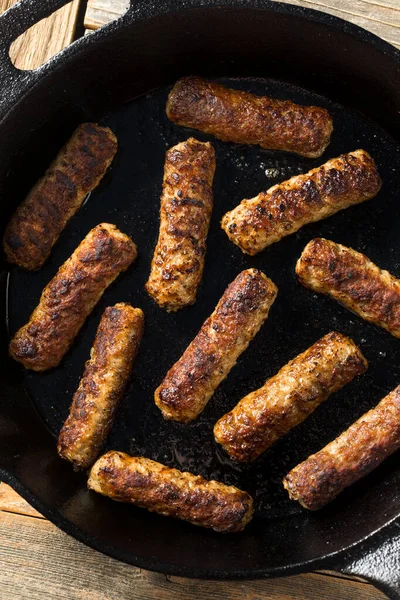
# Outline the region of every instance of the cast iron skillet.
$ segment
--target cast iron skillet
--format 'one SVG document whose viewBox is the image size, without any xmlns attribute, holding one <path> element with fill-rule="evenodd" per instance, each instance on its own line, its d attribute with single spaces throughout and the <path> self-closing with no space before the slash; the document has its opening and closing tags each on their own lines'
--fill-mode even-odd
<svg viewBox="0 0 400 600">
<path fill-rule="evenodd" d="M 322 511 L 310 514 L 288 500 L 280 485 L 281 477 L 295 464 L 326 443 L 400 382 L 400 345 L 387 333 L 367 324 L 325 298 L 317 297 L 298 286 L 293 274 L 294 263 L 308 239 L 320 234 L 364 251 L 375 261 L 400 275 L 398 251 L 400 168 L 400 55 L 394 48 L 363 30 L 326 14 L 262 0 L 195 0 L 189 3 L 136 1 L 122 19 L 76 43 L 36 72 L 20 72 L 13 67 L 8 57 L 9 43 L 35 22 L 65 4 L 68 0 L 23 0 L 0 18 L 0 218 L 2 224 L 80 121 L 101 119 L 115 129 L 120 141 L 120 152 L 110 174 L 64 231 L 47 265 L 37 273 L 25 273 L 2 265 L 0 476 L 54 523 L 84 543 L 121 560 L 148 569 L 190 577 L 235 579 L 285 575 L 320 568 L 340 570 L 369 577 L 392 598 L 400 598 L 399 467 L 396 455 Z M 193 73 L 219 78 L 233 86 L 328 107 L 333 113 L 336 128 L 332 143 L 322 159 L 316 161 L 215 142 L 218 168 L 215 184 L 215 205 L 204 277 L 196 306 L 168 317 L 142 292 L 158 228 L 157 217 L 164 150 L 190 134 L 167 121 L 163 110 L 169 87 L 180 75 Z M 242 535 L 224 536 L 110 501 L 87 491 L 85 474 L 78 475 L 56 455 L 55 437 L 64 419 L 104 306 L 123 300 L 130 301 L 146 311 L 146 331 L 132 384 L 124 400 L 107 446 L 145 455 L 155 459 L 242 486 L 256 496 L 258 515 Z M 352 336 L 364 351 L 371 365 L 367 374 L 338 393 L 251 467 L 236 467 L 216 448 L 211 435 L 213 422 L 247 392 L 261 384 L 291 358 L 333 328 Z M 114 222 L 134 239 L 141 251 L 137 263 L 106 292 L 59 369 L 44 375 L 26 373 L 7 358 L 7 339 L 28 317 L 46 283 L 91 227 L 104 220 Z M 185 427 L 163 421 L 151 398 L 153 389 L 198 330 L 226 286 L 240 270 L 251 265 L 260 267 L 279 285 L 280 295 L 265 326 L 197 422 Z M 219 217 L 243 197 L 359 146 L 374 154 L 385 183 L 376 200 L 306 228 L 254 258 L 243 256 L 218 227 Z"/>
</svg>

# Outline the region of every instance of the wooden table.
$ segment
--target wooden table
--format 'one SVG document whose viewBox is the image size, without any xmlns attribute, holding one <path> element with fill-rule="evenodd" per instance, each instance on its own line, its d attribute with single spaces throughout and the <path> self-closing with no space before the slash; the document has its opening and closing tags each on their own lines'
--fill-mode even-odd
<svg viewBox="0 0 400 600">
<path fill-rule="evenodd" d="M 223 600 L 332 600 L 376 600 L 386 598 L 383 594 L 362 580 L 349 578 L 332 573 L 313 573 L 274 580 L 232 583 L 188 580 L 151 573 L 126 565 L 90 549 L 66 535 L 46 520 L 5 484 L 0 484 L 0 597 L 9 600 L 159 600 L 202 600 L 216 598 Z M 88 0 L 85 14 L 82 5 L 87 4 L 82 0 L 74 0 L 69 5 L 35 26 L 13 44 L 11 55 L 14 62 L 19 68 L 36 68 L 72 41 L 79 25 L 89 30 L 97 28 L 121 15 L 128 5 L 128 0 Z M 400 0 L 291 0 L 291 3 L 325 11 L 361 25 L 400 48 Z M 0 0 L 0 14 L 13 4 L 17 0 Z"/>
</svg>

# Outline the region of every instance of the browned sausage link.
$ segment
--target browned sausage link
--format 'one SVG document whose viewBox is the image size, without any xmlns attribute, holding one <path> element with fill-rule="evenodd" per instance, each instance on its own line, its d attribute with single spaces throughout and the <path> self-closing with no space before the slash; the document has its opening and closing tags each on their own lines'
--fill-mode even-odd
<svg viewBox="0 0 400 600">
<path fill-rule="evenodd" d="M 243 144 L 254 144 L 266 149 L 290 151 L 311 158 L 320 157 L 328 145 L 333 128 L 332 120 L 328 111 L 319 107 L 298 105 L 288 100 L 273 99 L 265 96 L 259 96 L 246 92 L 228 88 L 213 81 L 191 76 L 178 80 L 169 95 L 166 111 L 170 120 L 179 125 L 196 129 L 213 135 L 221 140 Z"/>
<path fill-rule="evenodd" d="M 325 400 L 333 393 L 349 382 L 356 376 L 365 372 L 367 368 L 367 361 L 352 340 L 336 332 L 331 332 L 295 358 L 285 366 L 261 388 L 250 393 L 239 402 L 234 409 L 222 417 L 214 427 L 215 438 L 233 459 L 244 462 L 254 460 L 274 442 L 304 420 Z"/>
<path fill-rule="evenodd" d="M 284 487 L 288 490 L 290 498 L 297 501 L 304 507 L 311 510 L 317 510 L 331 501 L 343 490 L 372 471 L 386 458 L 400 447 L 400 386 L 398 386 L 373 409 L 366 413 L 337 438 L 315 454 L 311 456 L 288 473 L 283 481 Z"/>
<path fill-rule="evenodd" d="M 317 238 L 308 243 L 296 265 L 296 272 L 300 282 L 306 287 L 316 292 L 322 293 L 330 296 L 361 317 L 387 330 L 395 337 L 400 337 L 400 280 L 391 275 L 388 271 L 382 270 L 364 255 L 350 248 L 322 238 Z"/>
<path fill-rule="evenodd" d="M 213 529 L 218 532 L 240 532 L 253 517 L 253 500 L 249 494 L 233 486 L 229 486 L 219 482 L 167 467 L 157 462 L 141 457 L 132 457 L 122 452 L 112 451 L 99 458 L 92 468 L 88 482 L 88 487 L 95 491 L 118 501 L 132 503 L 153 512 L 188 521 L 195 525 Z"/>
<path fill-rule="evenodd" d="M 5 233 L 3 242 L 8 261 L 30 270 L 39 269 L 49 257 L 52 248 L 69 220 L 78 210 L 87 194 L 98 185 L 112 161 L 117 150 L 117 140 L 111 129 L 91 123 L 86 123 L 79 126 L 69 141 L 62 149 L 43 177 L 33 188 L 11 218 Z"/>
<path fill-rule="evenodd" d="M 92 229 L 70 257 L 60 268 L 55 276 L 44 289 L 38 305 L 32 314 L 27 324 L 17 331 L 9 346 L 9 354 L 16 360 L 20 362 L 28 369 L 43 371 L 57 366 L 65 355 L 86 319 L 107 288 L 122 271 L 126 270 L 136 257 L 137 253 L 136 246 L 128 236 L 120 232 L 115 225 L 104 223 Z"/>
<path fill-rule="evenodd" d="M 273 282 L 257 269 L 249 269 L 241 272 L 227 288 L 213 313 L 204 323 L 196 337 L 188 347 L 182 356 L 169 371 L 154 395 L 156 405 L 160 408 L 165 418 L 186 423 L 197 417 L 203 410 L 217 387 L 227 376 L 239 357 L 259 330 L 265 320 L 277 294 L 277 288 Z"/>
<path fill-rule="evenodd" d="M 245 199 L 235 208 L 224 215 L 221 225 L 228 236 L 245 253 L 254 255 L 286 236 L 297 232 L 303 225 L 321 220 L 351 206 L 373 198 L 378 192 L 381 186 L 381 181 L 374 161 L 368 153 L 363 150 L 357 150 L 348 154 L 344 154 L 305 174 L 294 177 L 275 186 L 251 199 Z"/>
<path fill-rule="evenodd" d="M 58 441 L 58 451 L 60 456 L 72 462 L 75 468 L 89 468 L 97 457 L 111 427 L 115 411 L 127 385 L 142 336 L 144 316 L 141 310 L 124 303 L 119 303 L 114 306 L 106 308 L 99 325 L 94 343 L 90 355 L 90 359 L 86 363 L 84 373 L 73 399 L 69 415 L 60 433 Z"/>
<path fill-rule="evenodd" d="M 167 150 L 164 172 L 163 191 L 161 199 L 159 237 L 154 253 L 149 280 L 146 285 L 146 289 L 159 305 L 169 311 L 176 311 L 195 302 L 197 290 L 203 271 L 207 237 L 213 204 L 212 185 L 215 169 L 215 153 L 211 143 L 203 143 L 191 138 Z"/>
</svg>

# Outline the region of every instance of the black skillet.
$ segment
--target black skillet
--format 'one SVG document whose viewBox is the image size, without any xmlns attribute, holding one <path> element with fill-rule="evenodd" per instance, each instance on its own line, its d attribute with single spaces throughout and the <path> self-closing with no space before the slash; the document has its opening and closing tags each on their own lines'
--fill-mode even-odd
<svg viewBox="0 0 400 600">
<path fill-rule="evenodd" d="M 400 382 L 400 343 L 385 332 L 358 319 L 326 298 L 317 297 L 297 284 L 293 272 L 295 261 L 307 241 L 319 234 L 366 252 L 374 261 L 400 275 L 399 249 L 400 135 L 400 52 L 366 31 L 323 13 L 263 0 L 136 1 L 123 18 L 79 41 L 35 72 L 18 72 L 8 58 L 9 43 L 38 20 L 65 4 L 68 0 L 23 0 L 0 18 L 0 217 L 2 225 L 73 130 L 81 121 L 101 119 L 115 130 L 120 142 L 120 153 L 105 180 L 65 230 L 43 270 L 32 274 L 2 265 L 0 476 L 63 530 L 100 551 L 143 568 L 190 577 L 228 579 L 279 576 L 315 569 L 333 569 L 366 576 L 395 600 L 400 598 L 399 467 L 397 454 L 319 513 L 309 513 L 289 501 L 279 481 L 291 467 L 325 444 Z M 194 133 L 172 125 L 163 113 L 169 85 L 186 73 L 220 78 L 234 87 L 329 107 L 336 123 L 331 145 L 321 159 L 315 160 L 215 142 L 218 166 L 215 183 L 215 206 L 204 275 L 196 306 L 171 316 L 154 306 L 143 290 L 158 229 L 158 205 L 165 149 Z M 65 417 L 104 306 L 123 300 L 145 309 L 146 330 L 132 384 L 123 401 L 107 447 L 125 450 L 244 487 L 256 497 L 257 516 L 243 534 L 224 536 L 105 499 L 86 490 L 86 475 L 78 475 L 56 455 L 55 438 Z M 230 462 L 212 441 L 212 426 L 217 418 L 294 356 L 332 328 L 352 336 L 370 361 L 369 372 L 336 394 L 253 465 L 241 468 Z M 141 252 L 136 264 L 107 291 L 60 367 L 44 376 L 26 372 L 7 358 L 7 339 L 30 316 L 42 289 L 90 228 L 103 220 L 115 223 L 135 240 Z M 262 268 L 279 286 L 280 293 L 266 324 L 198 420 L 187 426 L 164 422 L 152 401 L 152 391 L 195 334 L 227 285 L 241 269 L 251 266 Z M 240 200 L 292 175 L 305 171 L 338 154 L 362 146 L 375 156 L 385 184 L 376 199 L 301 230 L 253 259 L 242 255 L 219 228 L 219 217 Z"/>
</svg>

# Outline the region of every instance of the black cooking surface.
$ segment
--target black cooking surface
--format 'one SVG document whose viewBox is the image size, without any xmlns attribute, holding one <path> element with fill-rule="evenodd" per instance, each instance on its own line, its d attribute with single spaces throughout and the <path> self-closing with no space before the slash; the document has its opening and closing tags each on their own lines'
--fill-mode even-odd
<svg viewBox="0 0 400 600">
<path fill-rule="evenodd" d="M 305 512 L 295 503 L 290 502 L 280 480 L 292 467 L 331 440 L 400 382 L 400 343 L 389 334 L 363 321 L 326 297 L 318 296 L 301 287 L 294 275 L 295 263 L 306 243 L 315 236 L 322 236 L 364 252 L 375 262 L 400 277 L 399 229 L 400 147 L 379 127 L 361 115 L 304 90 L 271 80 L 234 79 L 221 82 L 249 91 L 326 107 L 332 114 L 335 128 L 330 146 L 320 159 L 312 159 L 220 142 L 208 135 L 174 126 L 164 114 L 168 89 L 157 90 L 124 106 L 102 121 L 116 132 L 119 142 L 119 152 L 110 172 L 66 228 L 53 250 L 50 260 L 38 273 L 27 273 L 12 267 L 9 282 L 9 327 L 11 335 L 26 322 L 37 303 L 43 288 L 92 227 L 103 221 L 114 223 L 138 244 L 139 254 L 136 263 L 109 288 L 87 321 L 60 367 L 45 374 L 24 371 L 24 387 L 48 428 L 56 437 L 65 419 L 89 353 L 101 315 L 105 307 L 125 300 L 145 311 L 145 331 L 130 386 L 122 402 L 105 448 L 122 450 L 241 487 L 256 497 L 257 514 L 264 519 L 274 519 Z M 260 386 L 289 360 L 332 329 L 353 337 L 370 363 L 368 372 L 328 399 L 302 424 L 293 430 L 251 465 L 239 465 L 231 461 L 213 441 L 212 428 L 217 419 L 235 405 L 244 395 Z M 217 157 L 217 168 L 214 183 L 214 206 L 203 279 L 195 306 L 171 315 L 163 311 L 149 298 L 144 289 L 158 232 L 158 214 L 165 150 L 192 135 L 198 139 L 213 141 Z M 154 390 L 197 332 L 227 286 L 241 270 L 250 267 L 260 268 L 278 285 L 279 293 L 268 320 L 230 374 L 218 389 L 201 416 L 188 426 L 165 421 L 153 401 Z M 292 176 L 305 172 L 338 155 L 359 148 L 367 150 L 376 160 L 383 182 L 382 190 L 375 199 L 342 212 L 324 221 L 310 225 L 254 257 L 245 256 L 228 239 L 219 224 L 222 215 L 242 200 Z M 361 491 L 374 478 L 381 478 L 385 465 L 356 486 Z M 352 491 L 346 491 L 336 505 L 347 503 Z"/>
</svg>

